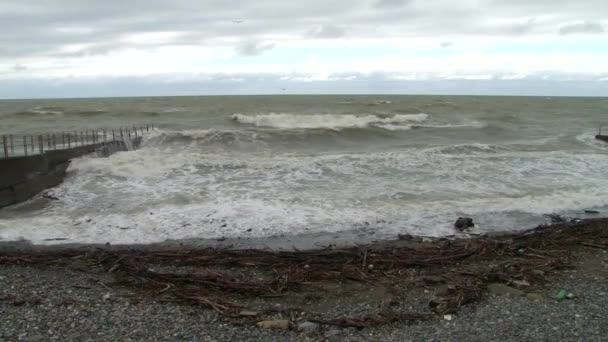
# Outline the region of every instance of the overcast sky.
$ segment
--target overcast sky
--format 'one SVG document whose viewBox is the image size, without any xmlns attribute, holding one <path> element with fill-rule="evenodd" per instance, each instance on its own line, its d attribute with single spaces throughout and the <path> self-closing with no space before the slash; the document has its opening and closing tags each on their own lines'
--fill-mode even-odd
<svg viewBox="0 0 608 342">
<path fill-rule="evenodd" d="M 608 95 L 608 0 L 316 0 L 296 1 L 274 0 L 99 0 L 1 0 L 0 6 L 0 98 L 159 95 L 317 93 L 415 93 L 561 95 Z"/>
</svg>

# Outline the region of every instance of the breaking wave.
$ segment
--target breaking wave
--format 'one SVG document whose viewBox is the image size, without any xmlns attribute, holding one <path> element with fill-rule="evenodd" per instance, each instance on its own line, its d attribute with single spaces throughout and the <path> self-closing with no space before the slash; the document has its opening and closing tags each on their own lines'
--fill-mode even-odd
<svg viewBox="0 0 608 342">
<path fill-rule="evenodd" d="M 231 116 L 231 119 L 243 124 L 248 124 L 258 127 L 262 127 L 284 129 L 321 129 L 338 130 L 350 128 L 379 128 L 391 130 L 408 130 L 412 128 L 412 124 L 426 121 L 429 116 L 423 113 L 415 114 L 400 114 L 387 116 L 371 114 L 365 115 L 343 114 L 325 114 L 303 115 L 284 113 L 271 113 L 267 114 L 251 115 L 236 113 Z"/>
</svg>

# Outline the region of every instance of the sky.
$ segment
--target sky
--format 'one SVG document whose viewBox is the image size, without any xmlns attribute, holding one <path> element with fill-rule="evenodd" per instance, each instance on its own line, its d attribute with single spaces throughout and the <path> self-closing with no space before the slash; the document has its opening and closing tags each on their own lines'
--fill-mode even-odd
<svg viewBox="0 0 608 342">
<path fill-rule="evenodd" d="M 282 0 L 105 0 L 1 0 L 0 8 L 0 98 L 253 94 L 443 94 L 608 96 L 608 0 L 329 0 L 286 1 Z"/>
</svg>

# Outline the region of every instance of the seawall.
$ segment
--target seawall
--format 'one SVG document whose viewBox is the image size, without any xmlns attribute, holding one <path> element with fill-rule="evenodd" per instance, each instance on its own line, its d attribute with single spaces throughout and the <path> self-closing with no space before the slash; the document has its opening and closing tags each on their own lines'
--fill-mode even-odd
<svg viewBox="0 0 608 342">
<path fill-rule="evenodd" d="M 93 153 L 100 149 L 115 151 L 126 151 L 129 145 L 134 148 L 138 147 L 141 142 L 141 137 L 131 138 L 130 144 L 120 141 L 115 141 L 91 144 L 64 149 L 47 151 L 42 154 L 27 156 L 22 156 L 0 159 L 0 208 L 26 201 L 42 191 L 60 184 L 64 178 L 71 159 Z"/>
</svg>

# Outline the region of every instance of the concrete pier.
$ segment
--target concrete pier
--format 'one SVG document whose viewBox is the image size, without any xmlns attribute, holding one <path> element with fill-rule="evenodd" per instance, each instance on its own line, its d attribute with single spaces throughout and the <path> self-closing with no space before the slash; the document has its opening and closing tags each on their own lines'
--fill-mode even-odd
<svg viewBox="0 0 608 342">
<path fill-rule="evenodd" d="M 17 156 L 0 159 L 0 208 L 26 201 L 42 191 L 60 184 L 64 178 L 71 159 L 93 153 L 100 150 L 109 151 L 128 151 L 128 145 L 133 148 L 138 148 L 143 137 L 129 137 L 124 140 L 117 140 L 95 143 L 73 147 L 46 151 L 40 154 L 25 156 Z"/>
</svg>

